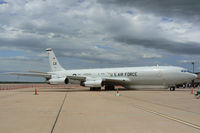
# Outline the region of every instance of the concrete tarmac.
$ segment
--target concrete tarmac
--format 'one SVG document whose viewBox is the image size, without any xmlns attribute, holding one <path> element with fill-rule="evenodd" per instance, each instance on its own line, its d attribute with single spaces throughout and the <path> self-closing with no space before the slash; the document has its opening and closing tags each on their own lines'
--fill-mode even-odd
<svg viewBox="0 0 200 133">
<path fill-rule="evenodd" d="M 180 91 L 180 90 L 172 92 L 168 91 L 137 91 L 133 90 L 129 91 L 120 91 L 120 96 L 115 96 L 116 91 L 110 91 L 90 92 L 88 88 L 61 88 L 57 89 L 55 88 L 42 88 L 38 89 L 38 95 L 34 95 L 34 89 L 28 89 L 8 90 L 0 91 L 0 133 L 33 133 L 37 132 L 44 133 L 61 133 L 65 132 L 74 133 L 108 133 L 112 132 L 119 133 L 165 133 L 196 133 L 200 132 L 200 99 L 195 99 L 193 95 L 188 91 Z"/>
</svg>

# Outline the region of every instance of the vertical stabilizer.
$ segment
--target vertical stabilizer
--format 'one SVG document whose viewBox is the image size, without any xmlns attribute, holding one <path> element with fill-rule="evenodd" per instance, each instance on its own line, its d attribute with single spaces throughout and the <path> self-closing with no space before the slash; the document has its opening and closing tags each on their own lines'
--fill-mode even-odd
<svg viewBox="0 0 200 133">
<path fill-rule="evenodd" d="M 65 70 L 59 63 L 52 49 L 53 48 L 47 48 L 46 51 L 48 53 L 50 66 L 52 72 L 53 71 L 61 71 Z"/>
</svg>

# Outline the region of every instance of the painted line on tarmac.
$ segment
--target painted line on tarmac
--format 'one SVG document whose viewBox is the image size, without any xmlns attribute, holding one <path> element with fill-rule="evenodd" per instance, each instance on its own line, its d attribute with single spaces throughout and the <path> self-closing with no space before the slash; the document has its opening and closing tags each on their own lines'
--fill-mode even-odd
<svg viewBox="0 0 200 133">
<path fill-rule="evenodd" d="M 168 107 L 168 108 L 177 110 L 182 111 L 188 112 L 191 113 L 198 115 L 200 115 L 200 112 L 194 112 L 186 110 L 179 108 L 167 105 L 165 105 L 157 103 L 152 102 L 145 100 L 137 98 L 133 98 L 128 96 L 123 96 L 126 97 L 127 97 L 135 100 L 144 102 L 149 103 L 160 106 L 164 107 Z"/>
<path fill-rule="evenodd" d="M 200 126 L 187 121 L 176 118 L 168 115 L 166 115 L 162 113 L 152 110 L 148 109 L 138 105 L 134 104 L 134 108 L 135 107 L 144 111 L 147 112 L 160 116 L 164 118 L 166 118 L 170 120 L 176 121 L 177 122 L 188 126 L 196 129 L 200 130 Z M 122 96 L 130 99 L 134 99 L 128 96 Z M 149 103 L 151 103 L 150 101 Z"/>
<path fill-rule="evenodd" d="M 162 113 L 149 109 L 145 108 L 145 107 L 134 104 L 130 104 L 137 108 L 142 110 L 146 112 L 148 112 L 152 114 L 154 114 L 158 116 L 160 116 L 167 119 L 177 122 L 181 124 L 183 124 L 190 127 L 194 128 L 198 130 L 200 130 L 200 126 L 187 121 L 176 118 Z M 131 99 L 133 99 L 127 96 L 123 96 L 121 97 L 125 97 Z"/>
<path fill-rule="evenodd" d="M 200 126 L 186 121 L 179 119 L 168 115 L 162 114 L 164 113 L 157 112 L 153 110 L 148 109 L 141 106 L 135 105 L 134 104 L 135 107 L 144 111 L 147 112 L 160 116 L 166 118 L 170 120 L 176 121 L 177 122 L 188 126 L 196 129 L 200 130 Z"/>
<path fill-rule="evenodd" d="M 51 130 L 51 133 L 55 132 L 54 131 L 54 129 L 56 125 L 58 119 L 63 106 L 66 98 L 67 97 L 67 93 L 66 91 L 65 96 L 63 100 L 58 113 L 56 117 L 56 119 Z"/>
</svg>

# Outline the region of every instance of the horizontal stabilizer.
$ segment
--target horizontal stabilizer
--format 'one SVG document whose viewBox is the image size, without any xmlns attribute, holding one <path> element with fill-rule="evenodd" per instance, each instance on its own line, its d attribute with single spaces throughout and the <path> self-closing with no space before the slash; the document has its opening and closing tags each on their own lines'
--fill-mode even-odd
<svg viewBox="0 0 200 133">
<path fill-rule="evenodd" d="M 32 70 L 27 71 L 33 73 L 34 73 L 47 74 L 49 73 L 46 72 L 40 72 Z"/>
<path fill-rule="evenodd" d="M 8 73 L 6 74 L 11 75 L 24 76 L 31 76 L 38 77 L 51 78 L 51 75 L 49 74 L 35 73 Z"/>
</svg>

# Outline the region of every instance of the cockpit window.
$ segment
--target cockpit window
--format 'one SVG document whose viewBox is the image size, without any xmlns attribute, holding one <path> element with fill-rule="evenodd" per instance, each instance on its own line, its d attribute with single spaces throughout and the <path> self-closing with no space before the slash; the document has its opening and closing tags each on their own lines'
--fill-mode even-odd
<svg viewBox="0 0 200 133">
<path fill-rule="evenodd" d="M 181 70 L 181 72 L 186 72 L 193 73 L 191 71 L 187 70 Z"/>
</svg>

